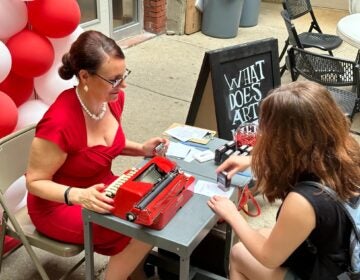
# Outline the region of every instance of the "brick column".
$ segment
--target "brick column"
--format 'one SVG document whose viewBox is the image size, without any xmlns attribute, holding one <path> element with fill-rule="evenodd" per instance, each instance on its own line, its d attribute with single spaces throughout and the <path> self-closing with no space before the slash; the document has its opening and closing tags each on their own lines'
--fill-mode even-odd
<svg viewBox="0 0 360 280">
<path fill-rule="evenodd" d="M 166 29 L 166 0 L 144 0 L 144 29 L 149 32 L 159 34 L 159 33 L 163 33 Z"/>
</svg>

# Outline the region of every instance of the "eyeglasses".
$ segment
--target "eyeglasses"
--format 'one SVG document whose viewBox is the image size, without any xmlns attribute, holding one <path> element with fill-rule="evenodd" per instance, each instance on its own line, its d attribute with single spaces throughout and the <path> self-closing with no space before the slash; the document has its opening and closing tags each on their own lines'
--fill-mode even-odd
<svg viewBox="0 0 360 280">
<path fill-rule="evenodd" d="M 131 72 L 131 70 L 127 69 L 126 69 L 124 74 L 121 78 L 113 80 L 109 80 L 96 73 L 93 74 L 105 81 L 112 85 L 113 89 L 114 88 L 118 86 L 128 77 Z"/>
</svg>

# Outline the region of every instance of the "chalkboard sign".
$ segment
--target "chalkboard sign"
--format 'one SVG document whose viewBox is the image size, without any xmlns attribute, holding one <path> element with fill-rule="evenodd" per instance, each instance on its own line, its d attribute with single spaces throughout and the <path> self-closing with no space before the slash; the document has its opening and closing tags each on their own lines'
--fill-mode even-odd
<svg viewBox="0 0 360 280">
<path fill-rule="evenodd" d="M 259 104 L 270 90 L 280 85 L 280 77 L 278 55 L 278 46 L 277 39 L 271 38 L 206 52 L 188 114 L 186 124 L 216 130 L 220 138 L 231 140 L 233 137 L 233 132 L 240 124 L 244 123 L 257 122 L 258 118 Z"/>
</svg>

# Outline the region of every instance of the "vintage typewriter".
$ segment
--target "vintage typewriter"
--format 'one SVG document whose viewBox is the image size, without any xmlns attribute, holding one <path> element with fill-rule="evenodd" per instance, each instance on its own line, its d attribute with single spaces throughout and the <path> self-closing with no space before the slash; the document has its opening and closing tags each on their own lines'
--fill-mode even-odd
<svg viewBox="0 0 360 280">
<path fill-rule="evenodd" d="M 125 172 L 106 188 L 105 191 L 107 196 L 114 198 L 114 207 L 113 214 L 121 218 L 155 229 L 162 229 L 185 203 L 190 199 L 193 194 L 194 184 L 195 180 L 193 176 L 187 176 L 179 169 L 175 163 L 164 157 L 156 156 L 139 169 L 133 168 Z"/>
</svg>

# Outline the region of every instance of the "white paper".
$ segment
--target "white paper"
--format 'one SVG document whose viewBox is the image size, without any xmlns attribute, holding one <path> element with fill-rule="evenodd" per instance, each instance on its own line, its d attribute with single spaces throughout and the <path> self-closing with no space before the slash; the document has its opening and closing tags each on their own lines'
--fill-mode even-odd
<svg viewBox="0 0 360 280">
<path fill-rule="evenodd" d="M 200 139 L 202 139 L 209 131 L 204 129 L 188 126 L 177 126 L 172 128 L 165 131 L 167 134 L 183 142 L 185 142 L 193 138 Z"/>
<path fill-rule="evenodd" d="M 198 154 L 202 152 L 202 150 L 199 150 L 193 147 L 190 147 L 190 150 L 186 157 L 184 159 L 185 162 L 190 162 L 194 160 L 194 158 L 195 160 L 194 155 Z"/>
<path fill-rule="evenodd" d="M 211 197 L 215 195 L 217 195 L 224 196 L 229 198 L 231 196 L 231 192 L 229 191 L 225 192 L 218 187 L 217 184 L 218 183 L 214 183 L 202 180 L 198 180 L 195 185 L 194 190 L 195 193 Z"/>
<path fill-rule="evenodd" d="M 170 141 L 168 149 L 166 153 L 167 156 L 171 156 L 179 158 L 184 158 L 187 156 L 191 149 L 191 147 L 184 145 L 180 143 Z"/>
</svg>

